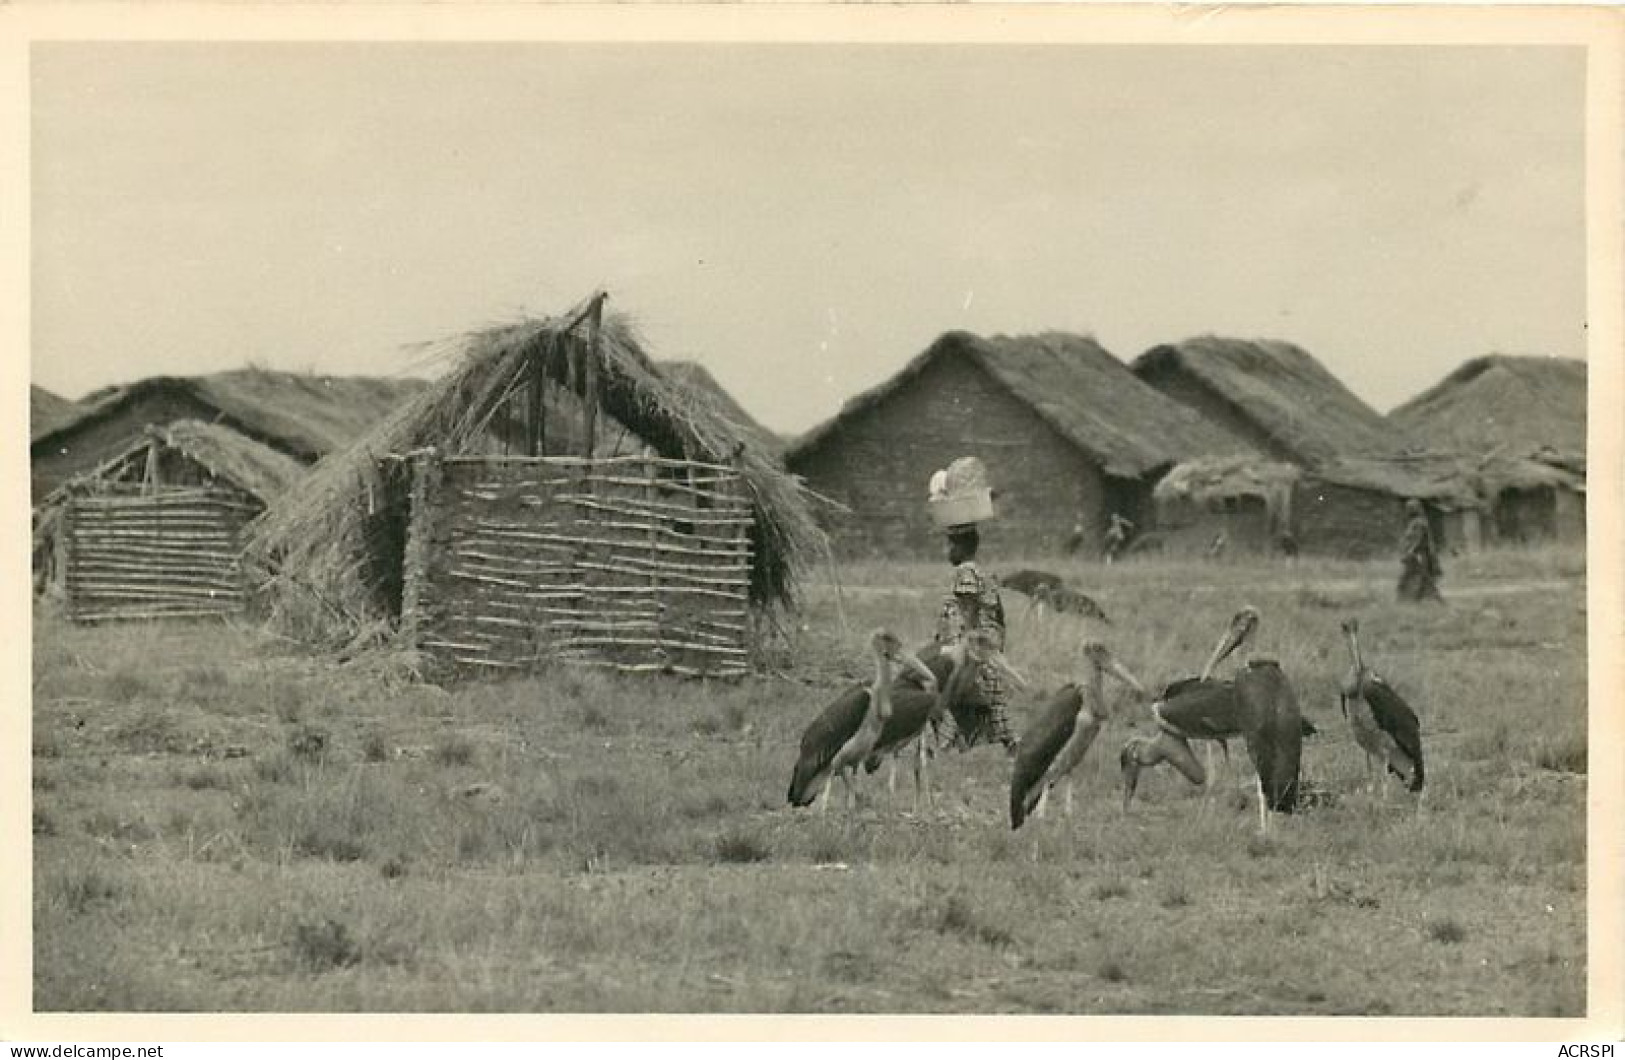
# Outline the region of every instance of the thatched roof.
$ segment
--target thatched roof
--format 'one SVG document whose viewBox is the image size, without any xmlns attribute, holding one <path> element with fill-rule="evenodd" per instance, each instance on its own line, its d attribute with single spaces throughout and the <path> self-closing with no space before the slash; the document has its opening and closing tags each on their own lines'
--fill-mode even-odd
<svg viewBox="0 0 1625 1060">
<path fill-rule="evenodd" d="M 1394 409 L 1387 418 L 1418 448 L 1473 453 L 1496 452 L 1522 457 L 1542 449 L 1583 453 L 1586 447 L 1587 413 L 1587 366 L 1585 361 L 1551 357 L 1491 355 L 1469 360 L 1432 387 Z"/>
<path fill-rule="evenodd" d="M 193 420 L 179 420 L 167 424 L 147 426 L 140 435 L 112 454 L 93 470 L 64 483 L 42 501 L 40 508 L 51 507 L 64 496 L 93 487 L 97 481 L 121 474 L 131 459 L 143 454 L 154 443 L 173 450 L 266 505 L 277 499 L 296 481 L 309 471 L 306 466 L 227 427 Z"/>
<path fill-rule="evenodd" d="M 489 427 L 530 375 L 537 358 L 546 356 L 551 384 L 580 394 L 579 381 L 565 366 L 588 348 L 578 329 L 579 313 L 482 329 L 443 343 L 440 353 L 456 362 L 449 372 L 394 411 L 347 450 L 323 461 L 254 525 L 249 549 L 304 586 L 318 587 L 327 605 L 359 623 L 378 620 L 380 586 L 367 584 L 364 572 L 380 542 L 369 538 L 372 511 L 387 504 L 401 484 L 390 476 L 385 458 L 432 447 L 449 456 L 485 452 Z M 768 456 L 752 446 L 733 423 L 662 375 L 645 354 L 629 321 L 611 314 L 603 320 L 599 345 L 599 408 L 662 456 L 733 463 L 740 471 L 754 499 L 752 600 L 759 605 L 791 602 L 799 579 L 828 557 L 828 543 L 809 510 L 805 491 Z"/>
<path fill-rule="evenodd" d="M 1287 462 L 1248 457 L 1199 458 L 1176 465 L 1158 484 L 1153 495 L 1159 502 L 1182 498 L 1200 503 L 1223 498 L 1258 497 L 1274 505 L 1299 482 L 1315 481 L 1384 493 L 1399 498 L 1421 498 L 1449 508 L 1474 507 L 1481 503 L 1472 479 L 1457 461 L 1425 457 L 1395 458 L 1347 458 L 1325 461 L 1311 471 Z"/>
<path fill-rule="evenodd" d="M 656 367 L 669 380 L 692 391 L 695 400 L 710 402 L 717 413 L 739 430 L 748 443 L 775 457 L 782 453 L 787 442 L 753 418 L 701 363 L 693 361 L 667 361 L 657 362 Z"/>
<path fill-rule="evenodd" d="M 30 385 L 30 438 L 34 439 L 53 430 L 62 423 L 75 416 L 80 408 L 72 402 L 36 385 Z"/>
<path fill-rule="evenodd" d="M 195 377 L 155 377 L 105 389 L 87 397 L 75 416 L 33 439 L 31 449 L 49 449 L 87 427 L 115 417 L 149 399 L 185 397 L 215 414 L 209 418 L 306 463 L 345 447 L 411 395 L 427 385 L 421 379 L 329 376 L 248 368 Z"/>
<path fill-rule="evenodd" d="M 1372 456 L 1397 452 L 1389 427 L 1380 415 L 1356 396 L 1304 349 L 1285 342 L 1266 340 L 1248 341 L 1209 336 L 1154 347 L 1133 361 L 1133 372 L 1143 379 L 1175 371 L 1201 383 L 1267 437 L 1292 460 L 1309 466 L 1340 456 Z"/>
<path fill-rule="evenodd" d="M 1125 365 L 1090 337 L 1054 332 L 1029 336 L 984 338 L 960 330 L 944 334 L 890 379 L 848 401 L 837 416 L 802 436 L 786 451 L 785 460 L 791 464 L 835 435 L 846 422 L 883 402 L 943 356 L 958 355 L 967 358 L 1111 475 L 1130 479 L 1154 472 L 1184 458 L 1204 454 L 1245 451 L 1247 447 L 1191 411 L 1140 382 Z"/>
</svg>

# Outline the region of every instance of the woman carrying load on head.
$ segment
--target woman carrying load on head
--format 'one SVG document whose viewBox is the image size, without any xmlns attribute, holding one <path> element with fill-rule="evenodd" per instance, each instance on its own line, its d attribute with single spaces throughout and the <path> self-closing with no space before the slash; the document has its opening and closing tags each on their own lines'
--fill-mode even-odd
<svg viewBox="0 0 1625 1060">
<path fill-rule="evenodd" d="M 1006 617 L 996 577 L 980 569 L 976 561 L 980 539 L 977 522 L 991 517 L 991 491 L 985 488 L 985 474 L 976 458 L 964 458 L 932 478 L 932 515 L 946 528 L 948 559 L 954 570 L 952 583 L 939 608 L 934 639 L 942 649 L 954 644 L 966 631 L 982 630 L 990 634 L 998 652 L 1006 649 Z M 991 663 L 982 663 L 978 671 L 975 693 L 964 702 L 962 711 L 946 715 L 938 732 L 940 746 L 968 749 L 978 743 L 996 741 L 1013 754 L 1018 744 L 1009 727 L 1007 710 L 1009 687 L 1001 671 Z M 969 521 L 948 522 L 968 515 Z"/>
</svg>

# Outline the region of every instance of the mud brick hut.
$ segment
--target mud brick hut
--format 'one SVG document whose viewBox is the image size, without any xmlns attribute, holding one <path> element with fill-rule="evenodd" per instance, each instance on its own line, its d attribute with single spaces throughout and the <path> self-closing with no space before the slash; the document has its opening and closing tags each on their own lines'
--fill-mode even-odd
<svg viewBox="0 0 1625 1060">
<path fill-rule="evenodd" d="M 785 453 L 786 465 L 815 491 L 840 503 L 847 513 L 831 520 L 837 551 L 848 556 L 923 559 L 941 554 L 941 533 L 927 514 L 926 498 L 929 476 L 959 456 L 978 456 L 989 470 L 998 516 L 983 532 L 990 551 L 1000 555 L 1055 555 L 1071 548 L 1076 527 L 1082 529 L 1081 555 L 1099 555 L 1111 513 L 1120 513 L 1145 530 L 1152 523 L 1151 491 L 1155 478 L 1178 460 L 1205 454 L 1244 451 L 1249 448 L 1145 385 L 1092 338 L 1060 333 L 987 338 L 959 331 L 944 334 L 889 380 L 847 402 L 837 416 L 798 439 Z"/>
<path fill-rule="evenodd" d="M 799 577 L 828 551 L 799 485 L 712 407 L 666 379 L 645 354 L 625 319 L 604 316 L 602 295 L 567 315 L 481 330 L 450 344 L 455 367 L 345 452 L 322 463 L 256 525 L 251 551 L 270 574 L 268 587 L 290 616 L 315 615 L 317 628 L 336 641 L 388 629 L 434 673 L 451 677 L 523 672 L 561 660 L 631 671 L 731 677 L 746 672 L 767 614 L 791 601 Z"/>
<path fill-rule="evenodd" d="M 751 416 L 702 364 L 692 361 L 660 361 L 656 366 L 666 378 L 679 386 L 689 388 L 695 401 L 710 403 L 713 411 L 739 431 L 747 443 L 776 459 L 782 456 L 786 441 Z"/>
<path fill-rule="evenodd" d="M 247 588 L 239 559 L 246 525 L 306 470 L 297 461 L 219 425 L 185 420 L 143 430 L 140 437 L 96 468 L 58 488 L 35 511 L 36 575 L 63 597 L 69 617 L 78 621 L 229 615 L 244 611 Z"/>
<path fill-rule="evenodd" d="M 425 384 L 421 380 L 326 376 L 249 368 L 195 377 L 155 377 L 93 393 L 81 401 L 72 417 L 32 439 L 30 449 L 32 498 L 35 503 L 73 477 L 89 473 L 126 449 L 148 427 L 185 419 L 216 423 L 307 465 L 346 446 Z"/>
<path fill-rule="evenodd" d="M 1288 540 L 1294 550 L 1307 554 L 1368 558 L 1394 554 L 1405 524 L 1404 504 L 1407 499 L 1422 500 L 1439 542 L 1457 550 L 1472 546 L 1478 519 L 1478 496 L 1456 462 L 1422 457 L 1352 458 L 1321 461 L 1311 469 L 1283 461 L 1242 457 L 1197 459 L 1176 465 L 1157 485 L 1155 492 L 1160 532 L 1173 550 L 1188 552 L 1208 549 L 1217 534 L 1223 533 L 1227 552 L 1257 554 L 1280 551 Z"/>
<path fill-rule="evenodd" d="M 1487 538 L 1511 544 L 1546 541 L 1583 542 L 1585 534 L 1587 395 L 1587 367 L 1584 361 L 1559 358 L 1494 355 L 1469 360 L 1433 387 L 1393 410 L 1388 419 L 1412 445 L 1429 451 L 1453 455 L 1474 465 L 1484 496 Z"/>
</svg>

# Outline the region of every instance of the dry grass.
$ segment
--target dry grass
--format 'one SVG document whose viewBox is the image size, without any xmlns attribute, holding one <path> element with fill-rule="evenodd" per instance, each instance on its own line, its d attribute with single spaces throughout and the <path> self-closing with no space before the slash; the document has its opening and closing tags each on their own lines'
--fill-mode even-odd
<svg viewBox="0 0 1625 1060">
<path fill-rule="evenodd" d="M 907 777 L 890 797 L 882 773 L 865 780 L 857 813 L 790 810 L 783 795 L 800 729 L 862 664 L 857 646 L 868 627 L 888 622 L 910 641 L 925 638 L 943 572 L 933 565 L 846 567 L 843 593 L 814 592 L 795 631 L 796 671 L 729 684 L 648 682 L 573 671 L 441 691 L 304 656 L 255 628 L 181 624 L 82 629 L 36 614 L 34 737 L 35 1007 L 45 1010 L 860 1011 L 1457 1015 L 1577 1015 L 1585 1008 L 1585 683 L 1583 581 L 1570 557 L 1505 553 L 1452 568 L 1449 607 L 1404 610 L 1390 603 L 1388 565 L 1215 566 L 1154 561 L 1061 569 L 1114 615 L 1110 629 L 1012 608 L 1011 654 L 1036 685 L 1015 707 L 1019 727 L 1036 696 L 1073 676 L 1083 636 L 1104 634 L 1141 680 L 1154 685 L 1197 667 L 1233 608 L 1247 601 L 1265 615 L 1255 649 L 1279 658 L 1322 735 L 1306 745 L 1305 774 L 1337 797 L 1257 837 L 1240 754 L 1205 797 L 1171 775 L 1151 775 L 1131 816 L 1119 809 L 1114 750 L 1146 712 L 1127 699 L 1077 774 L 1078 813 L 1051 812 L 1013 835 L 1004 819 L 1008 760 L 991 748 L 935 760 L 936 806 L 914 815 Z M 1423 722 L 1430 785 L 1420 804 L 1399 788 L 1367 794 L 1365 760 L 1346 736 L 1334 690 L 1345 663 L 1336 623 L 1358 612 L 1370 662 L 1414 703 Z"/>
</svg>

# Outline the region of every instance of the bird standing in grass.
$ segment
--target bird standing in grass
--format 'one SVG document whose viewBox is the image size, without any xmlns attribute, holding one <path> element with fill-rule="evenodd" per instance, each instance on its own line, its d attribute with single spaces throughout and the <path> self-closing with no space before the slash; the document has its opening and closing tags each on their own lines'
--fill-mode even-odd
<svg viewBox="0 0 1625 1060">
<path fill-rule="evenodd" d="M 1063 779 L 1067 782 L 1065 811 L 1070 815 L 1073 801 L 1071 775 L 1111 715 L 1103 691 L 1103 676 L 1109 674 L 1139 694 L 1145 693 L 1140 683 L 1103 643 L 1092 641 L 1084 646 L 1085 673 L 1082 682 L 1066 685 L 1047 702 L 1034 725 L 1024 734 L 1013 766 L 1010 796 L 1010 817 L 1012 829 L 1018 829 L 1036 809 L 1040 815 L 1049 790 Z"/>
<path fill-rule="evenodd" d="M 1352 658 L 1352 666 L 1339 692 L 1342 713 L 1348 719 L 1356 741 L 1367 754 L 1368 772 L 1373 758 L 1381 760 L 1388 770 L 1405 783 L 1410 792 L 1419 792 L 1425 783 L 1419 719 L 1405 701 L 1381 676 L 1364 666 L 1358 640 L 1359 622 L 1351 617 L 1341 624 L 1347 638 Z"/>
<path fill-rule="evenodd" d="M 875 663 L 875 677 L 870 687 L 853 687 L 828 706 L 805 730 L 800 745 L 800 755 L 793 772 L 787 798 L 792 806 L 807 806 L 819 796 L 821 783 L 823 799 L 820 811 L 826 811 L 834 778 L 839 773 L 848 792 L 850 806 L 857 804 L 851 776 L 875 746 L 890 712 L 892 685 L 899 663 L 917 671 L 928 688 L 935 689 L 936 677 L 890 630 L 878 629 L 871 634 L 868 644 Z"/>
<path fill-rule="evenodd" d="M 931 801 L 927 775 L 930 731 L 974 695 L 980 667 L 994 665 L 1019 687 L 1026 680 L 1008 664 L 988 630 L 970 630 L 945 650 L 934 644 L 920 653 L 920 658 L 936 678 L 936 688 L 921 687 L 912 671 L 900 675 L 892 691 L 890 714 L 864 764 L 866 774 L 875 772 L 884 758 L 891 758 L 887 789 L 895 791 L 896 757 L 912 747 L 915 785 L 915 806 Z"/>
<path fill-rule="evenodd" d="M 1195 786 L 1206 784 L 1206 772 L 1188 744 L 1191 739 L 1219 740 L 1239 735 L 1244 739 L 1256 773 L 1261 831 L 1267 829 L 1267 810 L 1290 814 L 1297 806 L 1302 739 L 1315 729 L 1302 717 L 1293 690 L 1274 659 L 1253 658 L 1231 681 L 1215 682 L 1209 676 L 1221 661 L 1237 649 L 1258 625 L 1258 612 L 1248 606 L 1236 614 L 1200 677 L 1174 683 L 1151 709 L 1160 731 L 1153 737 L 1136 736 L 1127 741 L 1119 756 L 1124 782 L 1124 808 L 1130 806 L 1140 771 L 1166 761 Z"/>
</svg>

